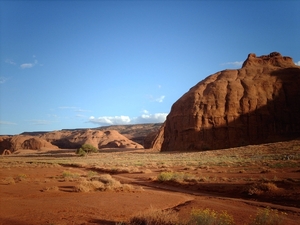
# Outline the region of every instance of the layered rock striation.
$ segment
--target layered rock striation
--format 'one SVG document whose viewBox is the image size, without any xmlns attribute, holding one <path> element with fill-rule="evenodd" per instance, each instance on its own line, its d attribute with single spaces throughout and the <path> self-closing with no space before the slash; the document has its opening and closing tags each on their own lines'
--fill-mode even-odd
<svg viewBox="0 0 300 225">
<path fill-rule="evenodd" d="M 300 136 L 300 67 L 295 65 L 291 57 L 283 57 L 280 53 L 274 52 L 270 54 L 258 57 L 254 54 L 249 54 L 241 69 L 233 70 L 226 70 L 213 74 L 197 84 L 172 105 L 171 111 L 156 137 L 153 143 L 153 148 L 163 151 L 175 151 L 219 149 L 239 146 L 251 144 L 257 144 L 276 141 L 283 140 Z"/>
</svg>

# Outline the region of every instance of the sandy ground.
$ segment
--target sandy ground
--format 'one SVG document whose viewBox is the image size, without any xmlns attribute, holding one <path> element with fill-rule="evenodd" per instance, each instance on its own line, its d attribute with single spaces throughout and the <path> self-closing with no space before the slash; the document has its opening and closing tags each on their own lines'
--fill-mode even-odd
<svg viewBox="0 0 300 225">
<path fill-rule="evenodd" d="M 22 225 L 37 224 L 66 224 L 114 224 L 121 221 L 126 221 L 134 215 L 152 208 L 159 209 L 174 209 L 182 220 L 188 219 L 192 209 L 197 208 L 209 208 L 218 211 L 226 210 L 229 214 L 233 215 L 236 224 L 248 224 L 250 215 L 254 216 L 259 208 L 269 207 L 288 214 L 283 224 L 290 225 L 298 225 L 300 220 L 300 168 L 296 166 L 291 168 L 276 168 L 265 171 L 256 168 L 244 170 L 237 168 L 236 172 L 231 166 L 230 171 L 218 166 L 212 166 L 208 168 L 201 168 L 178 166 L 171 165 L 166 168 L 143 165 L 149 172 L 122 172 L 110 173 L 113 178 L 124 184 L 131 184 L 133 189 L 122 191 L 110 191 L 74 192 L 73 188 L 80 182 L 76 180 L 65 180 L 62 175 L 65 171 L 83 176 L 90 171 L 90 167 L 78 167 L 56 164 L 39 164 L 30 162 L 31 159 L 38 160 L 40 156 L 27 151 L 26 153 L 17 157 L 7 156 L 1 158 L 0 183 L 0 224 L 18 224 Z M 154 178 L 163 171 L 186 172 L 195 176 L 206 177 L 207 181 L 200 182 L 190 181 L 176 182 L 172 181 L 160 182 Z M 262 176 L 276 184 L 277 188 L 260 194 L 249 194 L 249 186 L 254 185 Z M 93 173 L 102 174 L 101 170 L 93 169 Z M 124 151 L 119 157 L 133 153 Z M 68 152 L 63 152 L 64 156 Z M 114 154 L 113 150 L 110 154 Z M 139 154 L 143 154 L 142 150 Z"/>
</svg>

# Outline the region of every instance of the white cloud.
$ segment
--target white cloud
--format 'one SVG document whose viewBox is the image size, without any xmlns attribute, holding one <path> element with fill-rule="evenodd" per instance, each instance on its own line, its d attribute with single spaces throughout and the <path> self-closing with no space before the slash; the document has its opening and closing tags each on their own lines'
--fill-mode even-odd
<svg viewBox="0 0 300 225">
<path fill-rule="evenodd" d="M 0 119 L 0 124 L 3 125 L 15 125 L 17 124 L 12 122 L 6 121 L 1 121 Z"/>
<path fill-rule="evenodd" d="M 90 117 L 88 122 L 100 125 L 101 126 L 112 125 L 131 124 L 150 123 L 161 123 L 165 121 L 168 114 L 166 113 L 159 113 L 151 114 L 146 110 L 144 110 L 142 115 L 139 116 L 134 118 L 130 118 L 129 116 L 105 116 L 96 118 L 93 116 Z"/>
<path fill-rule="evenodd" d="M 131 120 L 129 116 L 105 116 L 96 118 L 93 116 L 92 115 L 89 119 L 89 122 L 94 123 L 101 125 L 111 125 L 124 124 L 128 124 L 132 121 Z"/>
<path fill-rule="evenodd" d="M 160 103 L 163 102 L 163 101 L 165 97 L 166 96 L 160 96 L 160 97 L 155 99 L 155 101 Z"/>
<path fill-rule="evenodd" d="M 25 64 L 21 64 L 20 66 L 22 69 L 31 68 L 35 65 L 31 63 L 23 63 Z"/>
<path fill-rule="evenodd" d="M 141 111 L 145 114 L 149 114 L 150 113 L 146 110 Z"/>
<path fill-rule="evenodd" d="M 163 123 L 165 121 L 168 114 L 166 113 L 157 113 L 153 114 L 147 113 L 146 114 L 142 114 L 142 115 L 138 117 L 133 119 L 133 123 L 135 124 L 144 123 Z"/>
<path fill-rule="evenodd" d="M 24 63 L 19 66 L 23 69 L 30 68 L 31 68 L 35 66 L 37 63 L 38 65 L 38 60 L 35 59 L 34 62 L 35 63 Z M 35 56 L 33 57 L 35 58 Z"/>
<path fill-rule="evenodd" d="M 244 61 L 236 61 L 232 62 L 228 62 L 220 64 L 222 65 L 232 65 L 236 67 L 238 67 L 242 66 L 243 62 Z"/>
<path fill-rule="evenodd" d="M 300 66 L 300 61 L 296 62 L 295 61 L 295 65 L 296 65 Z"/>
</svg>

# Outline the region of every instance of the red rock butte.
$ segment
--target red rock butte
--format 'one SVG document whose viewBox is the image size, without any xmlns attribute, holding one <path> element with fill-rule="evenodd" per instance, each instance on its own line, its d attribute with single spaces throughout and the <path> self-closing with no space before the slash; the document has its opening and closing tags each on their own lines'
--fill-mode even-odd
<svg viewBox="0 0 300 225">
<path fill-rule="evenodd" d="M 252 144 L 257 144 L 280 141 L 300 137 L 300 66 L 295 65 L 291 57 L 282 56 L 280 53 L 274 52 L 270 54 L 257 57 L 254 53 L 249 54 L 241 69 L 221 71 L 209 76 L 194 86 L 178 100 L 174 103 L 166 120 L 153 142 L 153 148 L 165 151 L 208 150 L 228 148 Z"/>
</svg>

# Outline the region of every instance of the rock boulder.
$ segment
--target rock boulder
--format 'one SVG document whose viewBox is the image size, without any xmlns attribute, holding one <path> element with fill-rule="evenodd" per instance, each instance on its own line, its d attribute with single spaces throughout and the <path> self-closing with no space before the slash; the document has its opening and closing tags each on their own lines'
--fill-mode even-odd
<svg viewBox="0 0 300 225">
<path fill-rule="evenodd" d="M 257 144 L 282 140 L 300 136 L 300 67 L 295 65 L 291 57 L 283 57 L 280 53 L 274 52 L 270 54 L 258 57 L 254 54 L 249 54 L 241 69 L 233 70 L 226 70 L 213 74 L 197 84 L 172 105 L 171 111 L 156 137 L 152 147 L 164 151 L 206 150 L 227 148 L 251 144 Z"/>
</svg>

